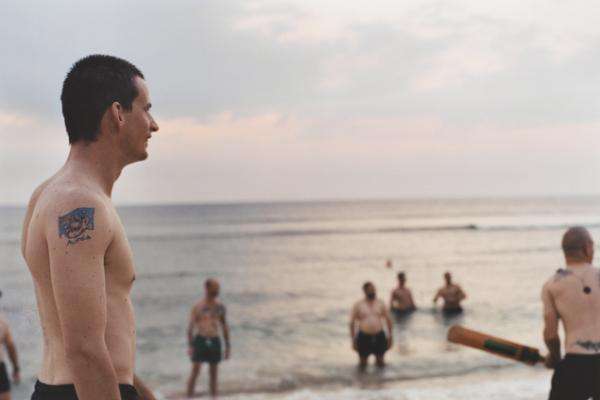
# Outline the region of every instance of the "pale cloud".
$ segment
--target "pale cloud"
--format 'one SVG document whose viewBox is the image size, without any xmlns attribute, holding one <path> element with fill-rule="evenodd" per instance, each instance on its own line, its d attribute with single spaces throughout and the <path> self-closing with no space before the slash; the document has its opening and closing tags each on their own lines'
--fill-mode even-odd
<svg viewBox="0 0 600 400">
<path fill-rule="evenodd" d="M 600 36 L 596 20 L 600 6 L 592 1 L 518 0 L 491 1 L 471 0 L 376 0 L 368 2 L 349 0 L 184 0 L 167 3 L 158 0 L 80 4 L 76 0 L 33 1 L 9 3 L 0 15 L 0 29 L 7 40 L 0 42 L 0 52 L 7 55 L 0 84 L 0 173 L 4 186 L 0 202 L 25 202 L 32 188 L 63 163 L 69 148 L 60 113 L 60 85 L 68 68 L 78 57 L 95 52 L 115 54 L 131 60 L 146 73 L 160 130 L 150 141 L 150 160 L 127 168 L 118 185 L 117 200 L 122 202 L 199 201 L 426 195 L 518 194 L 555 193 L 566 188 L 579 193 L 600 192 L 600 183 L 590 177 L 598 174 L 600 88 Z M 144 10 L 144 20 L 137 16 L 140 5 Z"/>
</svg>

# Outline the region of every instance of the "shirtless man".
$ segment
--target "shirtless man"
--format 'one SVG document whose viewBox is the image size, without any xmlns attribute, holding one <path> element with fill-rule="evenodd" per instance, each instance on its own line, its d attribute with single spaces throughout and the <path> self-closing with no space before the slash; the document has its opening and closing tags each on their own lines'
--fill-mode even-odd
<svg viewBox="0 0 600 400">
<path fill-rule="evenodd" d="M 146 159 L 148 140 L 158 127 L 151 115 L 149 93 L 142 73 L 127 61 L 110 56 L 94 55 L 83 58 L 73 66 L 64 80 L 61 97 L 63 114 L 70 145 L 70 153 L 64 166 L 35 190 L 29 203 L 23 227 L 22 252 L 33 278 L 43 335 L 43 361 L 31 400 L 83 400 L 154 399 L 153 395 L 134 373 L 136 344 L 135 322 L 130 293 L 135 277 L 133 256 L 123 227 L 111 200 L 112 187 L 126 165 Z"/>
<path fill-rule="evenodd" d="M 226 321 L 226 308 L 218 299 L 220 288 L 219 283 L 213 279 L 206 279 L 205 284 L 205 297 L 198 302 L 191 310 L 187 333 L 189 348 L 188 352 L 192 362 L 192 368 L 187 387 L 187 397 L 193 397 L 195 389 L 196 380 L 200 372 L 201 365 L 205 362 L 209 364 L 210 388 L 211 396 L 216 397 L 218 392 L 218 365 L 222 358 L 221 349 L 221 342 L 219 332 L 219 326 L 222 331 L 225 344 L 224 358 L 229 359 L 231 350 L 228 325 Z"/>
<path fill-rule="evenodd" d="M 10 390 L 11 388 L 3 353 L 3 347 L 5 347 L 8 353 L 13 369 L 12 379 L 15 384 L 20 383 L 20 370 L 16 347 L 13 340 L 8 323 L 0 316 L 0 400 L 11 400 Z M 2 294 L 0 291 L 0 298 Z"/>
<path fill-rule="evenodd" d="M 546 363 L 549 368 L 554 368 L 550 400 L 581 400 L 591 398 L 600 399 L 600 386 L 597 381 L 600 376 L 600 271 L 592 265 L 594 253 L 594 243 L 588 231 L 580 226 L 569 229 L 563 236 L 562 245 L 567 267 L 559 270 L 543 285 L 542 298 L 544 309 L 544 339 L 549 351 Z M 561 361 L 561 343 L 558 331 L 559 320 L 562 320 L 565 336 L 565 356 Z"/>
<path fill-rule="evenodd" d="M 391 292 L 390 307 L 391 311 L 398 317 L 406 316 L 416 310 L 416 307 L 412 295 L 411 290 L 405 286 L 406 281 L 406 277 L 404 272 L 399 272 L 397 276 L 398 280 L 398 286 Z"/>
<path fill-rule="evenodd" d="M 359 354 L 359 366 L 361 370 L 366 369 L 368 358 L 372 353 L 376 358 L 376 365 L 379 367 L 385 367 L 384 358 L 385 352 L 391 348 L 393 341 L 392 322 L 388 311 L 383 301 L 377 299 L 375 286 L 370 282 L 366 282 L 363 286 L 363 290 L 365 298 L 357 302 L 352 309 L 350 321 L 350 334 L 352 342 L 352 348 Z M 384 320 L 387 328 L 387 338 L 383 326 Z M 358 335 L 356 330 L 358 324 Z"/>
<path fill-rule="evenodd" d="M 433 300 L 434 305 L 437 305 L 438 299 L 442 298 L 444 301 L 442 312 L 447 316 L 451 316 L 459 314 L 463 312 L 463 310 L 460 304 L 466 297 L 466 295 L 460 286 L 452 282 L 452 276 L 449 272 L 445 272 L 444 277 L 446 284 L 438 290 Z"/>
</svg>

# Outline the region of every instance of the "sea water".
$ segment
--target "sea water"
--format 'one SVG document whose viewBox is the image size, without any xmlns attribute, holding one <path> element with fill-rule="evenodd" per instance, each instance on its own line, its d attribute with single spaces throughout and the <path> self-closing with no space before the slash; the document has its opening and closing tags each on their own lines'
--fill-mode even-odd
<svg viewBox="0 0 600 400">
<path fill-rule="evenodd" d="M 364 201 L 140 206 L 118 208 L 134 253 L 137 275 L 132 295 L 137 321 L 137 373 L 165 396 L 183 392 L 190 365 L 187 355 L 186 329 L 191 306 L 203 295 L 203 281 L 210 276 L 219 280 L 232 338 L 232 358 L 220 365 L 221 392 L 234 399 L 452 399 L 545 399 L 551 373 L 541 368 L 532 368 L 446 342 L 447 329 L 454 322 L 543 349 L 540 289 L 545 280 L 563 265 L 559 242 L 565 227 L 575 224 L 587 225 L 595 236 L 600 238 L 600 198 L 582 198 Z M 23 207 L 0 207 L 0 288 L 3 292 L 0 308 L 12 326 L 21 358 L 23 382 L 14 392 L 14 399 L 29 398 L 41 358 L 41 335 L 31 279 L 20 254 L 19 241 Z M 377 286 L 378 296 L 387 302 L 399 270 L 405 271 L 419 310 L 408 319 L 394 324 L 394 345 L 386 357 L 388 365 L 384 372 L 371 369 L 361 375 L 356 372 L 356 355 L 352 352 L 348 324 L 351 305 L 362 297 L 361 285 L 369 279 Z M 463 316 L 454 320 L 445 319 L 433 307 L 432 298 L 449 270 L 468 295 Z M 206 391 L 205 369 L 197 388 Z M 394 267 L 384 266 L 389 258 Z"/>
</svg>

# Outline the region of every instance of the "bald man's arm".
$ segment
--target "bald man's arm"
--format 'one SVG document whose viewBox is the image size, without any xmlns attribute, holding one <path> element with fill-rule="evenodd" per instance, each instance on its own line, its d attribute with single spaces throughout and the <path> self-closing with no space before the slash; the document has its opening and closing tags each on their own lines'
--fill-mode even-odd
<svg viewBox="0 0 600 400">
<path fill-rule="evenodd" d="M 558 330 L 559 324 L 559 316 L 552 294 L 549 289 L 547 283 L 542 290 L 542 296 L 544 320 L 544 330 L 543 332 L 544 340 L 549 351 L 546 361 L 546 365 L 550 368 L 553 368 L 557 365 L 561 358 L 561 344 Z"/>
</svg>

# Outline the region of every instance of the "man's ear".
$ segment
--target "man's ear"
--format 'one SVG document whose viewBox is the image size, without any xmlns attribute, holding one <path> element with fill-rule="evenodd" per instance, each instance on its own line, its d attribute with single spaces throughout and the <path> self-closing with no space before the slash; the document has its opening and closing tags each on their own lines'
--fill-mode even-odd
<svg viewBox="0 0 600 400">
<path fill-rule="evenodd" d="M 113 102 L 107 111 L 109 112 L 111 125 L 112 125 L 116 128 L 122 127 L 125 121 L 124 116 L 124 109 L 122 105 L 118 102 Z"/>
<path fill-rule="evenodd" d="M 592 259 L 594 254 L 594 244 L 592 243 L 587 243 L 587 245 L 585 247 L 585 254 L 588 259 Z"/>
</svg>

